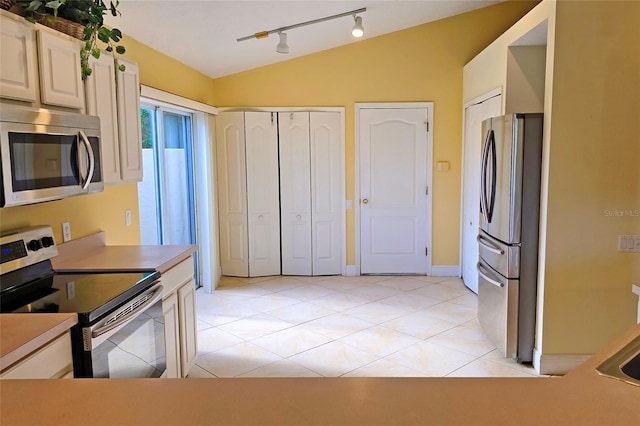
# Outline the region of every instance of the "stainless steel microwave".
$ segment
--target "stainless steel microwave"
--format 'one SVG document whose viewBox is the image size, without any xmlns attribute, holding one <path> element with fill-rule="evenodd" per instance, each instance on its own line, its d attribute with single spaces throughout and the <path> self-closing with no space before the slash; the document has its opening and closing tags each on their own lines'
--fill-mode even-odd
<svg viewBox="0 0 640 426">
<path fill-rule="evenodd" d="M 101 165 L 100 123 L 98 117 L 80 114 L 30 108 L 2 104 L 0 108 L 0 182 L 2 189 L 0 196 L 0 207 L 5 207 L 30 204 L 60 199 L 72 196 L 102 191 L 104 187 Z"/>
</svg>

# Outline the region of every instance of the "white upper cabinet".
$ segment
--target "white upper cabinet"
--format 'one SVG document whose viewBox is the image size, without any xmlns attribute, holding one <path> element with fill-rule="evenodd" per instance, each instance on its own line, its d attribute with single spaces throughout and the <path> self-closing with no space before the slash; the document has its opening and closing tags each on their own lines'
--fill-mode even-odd
<svg viewBox="0 0 640 426">
<path fill-rule="evenodd" d="M 91 56 L 89 63 L 93 73 L 85 80 L 87 112 L 90 115 L 97 115 L 100 119 L 101 142 L 102 154 L 102 167 L 103 179 L 106 184 L 117 183 L 121 180 L 120 171 L 120 152 L 118 131 L 115 63 L 113 57 L 108 54 L 102 54 L 98 60 Z"/>
<path fill-rule="evenodd" d="M 38 46 L 38 58 L 40 74 L 40 85 L 41 103 L 49 105 L 53 105 L 77 109 L 84 109 L 84 103 L 85 97 L 80 65 L 80 51 L 82 46 L 81 42 L 64 35 L 55 33 L 44 28 L 37 28 Z"/>
<path fill-rule="evenodd" d="M 86 92 L 87 113 L 100 117 L 103 177 L 106 184 L 115 184 L 140 181 L 142 177 L 142 162 L 139 87 L 138 67 L 135 63 L 120 59 L 115 60 L 111 54 L 105 52 L 97 59 L 90 57 L 89 64 L 93 73 L 85 80 Z M 126 68 L 124 72 L 118 70 L 118 64 L 124 64 Z"/>
<path fill-rule="evenodd" d="M 140 101 L 140 85 L 138 64 L 119 58 L 116 61 L 116 66 L 125 65 L 125 71 L 116 71 L 117 87 L 117 112 L 120 146 L 120 168 L 122 182 L 138 182 L 142 180 L 143 172 L 141 138 Z"/>
<path fill-rule="evenodd" d="M 33 26 L 16 20 L 2 14 L 0 18 L 0 46 L 2 46 L 2 58 L 0 62 L 0 97 L 31 102 L 36 102 L 37 85 L 35 69 L 36 65 L 34 50 L 35 39 Z"/>
</svg>

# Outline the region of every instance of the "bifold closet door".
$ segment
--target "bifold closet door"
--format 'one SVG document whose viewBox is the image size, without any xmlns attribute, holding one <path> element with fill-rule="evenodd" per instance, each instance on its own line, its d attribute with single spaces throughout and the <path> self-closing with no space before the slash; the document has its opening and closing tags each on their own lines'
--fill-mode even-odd
<svg viewBox="0 0 640 426">
<path fill-rule="evenodd" d="M 282 275 L 312 275 L 312 245 L 311 182 L 310 151 L 309 112 L 278 113 L 279 135 L 280 180 L 281 213 L 282 271 Z"/>
<path fill-rule="evenodd" d="M 279 114 L 280 189 L 281 193 L 282 247 L 282 274 L 287 275 L 333 275 L 341 273 L 342 258 L 341 207 L 341 124 L 339 112 L 288 112 Z"/>
<path fill-rule="evenodd" d="M 265 112 L 245 112 L 246 182 L 247 215 L 248 223 L 249 276 L 254 277 L 280 274 L 280 223 L 279 190 L 278 151 L 278 131 L 275 113 Z"/>
<path fill-rule="evenodd" d="M 220 256 L 222 275 L 245 277 L 249 276 L 248 247 L 246 173 L 244 112 L 226 112 L 216 116 L 216 146 L 218 189 L 218 200 Z"/>
<path fill-rule="evenodd" d="M 342 217 L 344 213 L 342 209 L 342 185 L 341 120 L 339 112 L 310 112 L 310 145 L 312 220 L 312 265 L 313 275 L 329 275 L 342 274 Z"/>
</svg>

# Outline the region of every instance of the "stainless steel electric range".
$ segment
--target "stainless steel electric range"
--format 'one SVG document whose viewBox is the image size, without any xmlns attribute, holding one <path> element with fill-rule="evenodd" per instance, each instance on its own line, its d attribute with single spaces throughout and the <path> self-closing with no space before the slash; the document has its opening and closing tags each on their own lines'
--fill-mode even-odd
<svg viewBox="0 0 640 426">
<path fill-rule="evenodd" d="M 93 377 L 161 377 L 166 370 L 164 325 L 162 307 L 162 286 L 158 281 L 160 272 L 138 273 L 123 272 L 70 274 L 54 272 L 50 261 L 58 252 L 51 228 L 47 226 L 20 229 L 0 235 L 0 313 L 78 313 L 78 323 L 71 330 L 74 378 Z"/>
</svg>

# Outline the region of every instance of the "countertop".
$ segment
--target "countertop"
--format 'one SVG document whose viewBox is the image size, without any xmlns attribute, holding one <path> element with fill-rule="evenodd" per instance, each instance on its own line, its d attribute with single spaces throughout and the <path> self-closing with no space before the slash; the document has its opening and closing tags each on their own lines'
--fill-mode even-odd
<svg viewBox="0 0 640 426">
<path fill-rule="evenodd" d="M 65 332 L 77 323 L 77 315 L 73 313 L 65 314 L 51 314 L 44 313 L 36 315 L 18 314 L 0 314 L 0 371 L 13 364 Z"/>
<path fill-rule="evenodd" d="M 104 244 L 104 232 L 96 234 L 66 243 L 58 245 L 59 254 L 51 260 L 54 269 L 59 272 L 82 272 L 86 271 L 99 272 L 111 272 L 115 270 L 133 272 L 143 272 L 155 270 L 164 273 L 193 254 L 197 250 L 195 245 L 172 245 L 108 246 Z"/>
<path fill-rule="evenodd" d="M 572 372 L 562 377 L 538 378 L 256 378 L 236 379 L 119 379 L 15 380 L 2 382 L 0 392 L 0 422 L 3 426 L 32 424 L 45 425 L 194 425 L 198 424 L 313 425 L 552 425 L 640 425 L 640 387 L 596 374 L 595 367 L 640 333 L 640 326 L 636 326 Z"/>
</svg>

